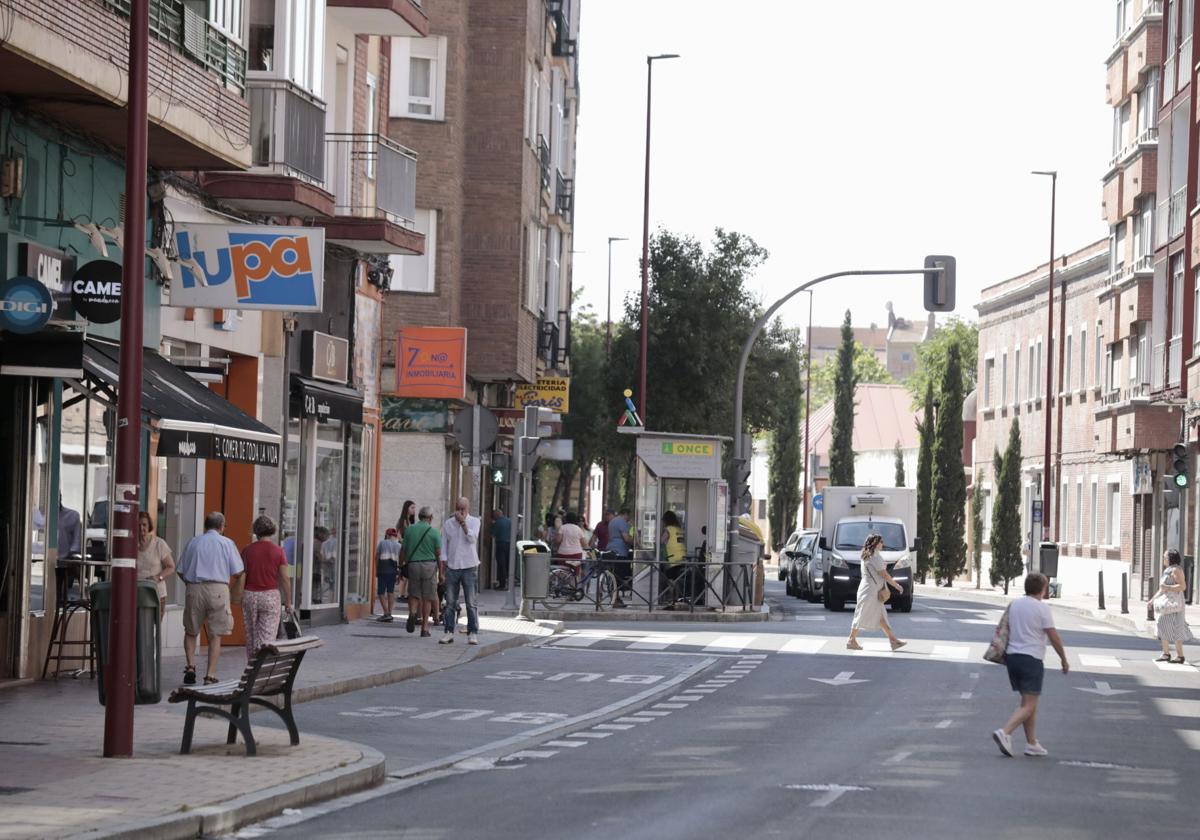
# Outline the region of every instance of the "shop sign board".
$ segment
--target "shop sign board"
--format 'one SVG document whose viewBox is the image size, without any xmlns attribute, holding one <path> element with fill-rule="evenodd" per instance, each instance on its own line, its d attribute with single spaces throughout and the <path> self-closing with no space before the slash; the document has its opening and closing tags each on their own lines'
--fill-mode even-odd
<svg viewBox="0 0 1200 840">
<path fill-rule="evenodd" d="M 301 333 L 301 367 L 303 375 L 322 380 L 342 384 L 346 382 L 348 374 L 349 342 L 345 339 L 317 331 L 307 330 Z"/>
<path fill-rule="evenodd" d="M 498 437 L 503 438 L 510 438 L 514 435 L 517 424 L 524 419 L 524 410 L 515 408 L 491 408 L 490 411 L 495 415 L 498 426 Z M 557 436 L 562 434 L 562 421 L 542 422 L 541 427 L 546 430 L 546 434 L 550 436 Z"/>
<path fill-rule="evenodd" d="M 75 316 L 71 303 L 69 283 L 74 273 L 74 258 L 65 251 L 47 247 L 36 243 L 24 243 L 19 246 L 18 270 L 21 274 L 35 278 L 49 289 L 55 302 L 54 320 L 73 321 Z"/>
<path fill-rule="evenodd" d="M 322 308 L 324 245 L 323 228 L 175 223 L 175 248 L 178 256 L 176 274 L 172 279 L 169 305 L 179 307 L 276 310 L 298 312 L 319 312 Z"/>
<path fill-rule="evenodd" d="M 1132 495 L 1145 495 L 1152 494 L 1154 489 L 1153 475 L 1148 454 L 1135 455 L 1132 461 Z"/>
<path fill-rule="evenodd" d="M 29 334 L 37 332 L 46 326 L 54 310 L 54 300 L 49 289 L 36 279 L 26 276 L 15 276 L 0 284 L 0 329 L 20 334 Z"/>
<path fill-rule="evenodd" d="M 721 447 L 719 439 L 667 438 L 640 436 L 637 442 L 637 456 L 656 476 L 663 478 L 700 479 L 714 480 L 721 478 Z"/>
<path fill-rule="evenodd" d="M 537 406 L 548 408 L 555 412 L 564 414 L 569 413 L 569 395 L 570 379 L 566 377 L 544 377 L 538 379 L 536 383 L 529 385 L 517 385 L 514 397 L 515 404 L 520 407 Z"/>
<path fill-rule="evenodd" d="M 398 332 L 396 359 L 396 395 L 402 397 L 464 400 L 466 395 L 466 380 L 465 369 L 467 332 L 465 328 L 405 327 Z"/>
<path fill-rule="evenodd" d="M 75 312 L 91 323 L 102 324 L 114 323 L 120 319 L 120 310 L 122 287 L 122 265 L 108 260 L 94 260 L 83 265 L 74 275 L 70 282 L 71 300 Z"/>
<path fill-rule="evenodd" d="M 386 433 L 448 433 L 452 427 L 449 417 L 448 403 L 444 400 L 383 396 L 381 405 L 382 419 L 382 431 Z"/>
</svg>

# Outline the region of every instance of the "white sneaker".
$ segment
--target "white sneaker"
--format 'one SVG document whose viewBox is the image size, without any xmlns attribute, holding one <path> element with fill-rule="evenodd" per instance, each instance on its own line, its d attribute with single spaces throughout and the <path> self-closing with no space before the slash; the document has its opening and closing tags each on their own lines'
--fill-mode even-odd
<svg viewBox="0 0 1200 840">
<path fill-rule="evenodd" d="M 1003 755 L 1009 757 L 1013 757 L 1011 737 L 1001 729 L 997 729 L 992 734 L 993 738 Z"/>
<path fill-rule="evenodd" d="M 476 634 L 472 633 L 468 635 L 468 645 L 479 645 L 478 639 Z"/>
<path fill-rule="evenodd" d="M 452 644 L 454 641 L 454 637 L 453 633 L 444 633 L 443 637 L 439 640 L 439 644 Z"/>
<path fill-rule="evenodd" d="M 1048 751 L 1038 742 L 1027 744 L 1024 751 L 1024 755 L 1029 756 L 1035 756 L 1039 757 L 1048 755 Z"/>
</svg>

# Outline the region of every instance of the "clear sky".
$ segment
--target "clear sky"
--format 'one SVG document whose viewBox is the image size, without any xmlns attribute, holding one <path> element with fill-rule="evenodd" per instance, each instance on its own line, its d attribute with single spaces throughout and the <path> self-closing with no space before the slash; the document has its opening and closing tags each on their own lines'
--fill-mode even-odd
<svg viewBox="0 0 1200 840">
<path fill-rule="evenodd" d="M 1034 168 L 1059 171 L 1057 253 L 1063 254 L 1107 235 L 1101 216 L 1101 178 L 1111 154 L 1112 109 L 1104 103 L 1106 58 L 1116 38 L 1113 4 L 1096 0 L 1011 0 L 1003 5 L 972 0 L 862 0 L 858 3 L 770 0 L 583 0 L 580 42 L 581 105 L 578 148 L 574 283 L 582 298 L 604 318 L 608 236 L 630 237 L 613 245 L 613 312 L 637 288 L 642 222 L 646 54 L 681 53 L 682 59 L 655 62 L 650 229 L 662 227 L 708 240 L 717 226 L 751 235 L 772 254 L 753 284 L 770 301 L 809 278 L 844 268 L 918 267 L 926 253 L 951 253 L 959 259 L 958 314 L 974 319 L 981 288 L 1045 262 L 1049 249 L 1049 179 L 1029 175 Z M 857 325 L 886 321 L 885 301 L 892 300 L 899 315 L 923 319 L 920 279 L 915 278 L 834 280 L 815 293 L 816 324 L 837 324 L 848 306 Z M 782 310 L 786 321 L 799 325 L 807 320 L 806 294 Z"/>
</svg>

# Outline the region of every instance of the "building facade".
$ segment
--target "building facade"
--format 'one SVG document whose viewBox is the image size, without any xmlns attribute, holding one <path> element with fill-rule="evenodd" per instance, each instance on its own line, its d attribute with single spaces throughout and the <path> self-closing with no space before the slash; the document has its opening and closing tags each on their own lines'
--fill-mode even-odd
<svg viewBox="0 0 1200 840">
<path fill-rule="evenodd" d="M 871 352 L 879 362 L 895 380 L 902 381 L 915 372 L 918 365 L 917 346 L 931 337 L 936 329 L 935 315 L 931 313 L 920 322 L 897 316 L 890 301 L 884 305 L 887 313 L 887 325 L 882 327 L 873 323 L 868 327 L 853 327 L 855 341 Z M 841 327 L 814 327 L 811 331 L 811 359 L 814 366 L 820 365 L 836 355 L 841 342 Z"/>
</svg>

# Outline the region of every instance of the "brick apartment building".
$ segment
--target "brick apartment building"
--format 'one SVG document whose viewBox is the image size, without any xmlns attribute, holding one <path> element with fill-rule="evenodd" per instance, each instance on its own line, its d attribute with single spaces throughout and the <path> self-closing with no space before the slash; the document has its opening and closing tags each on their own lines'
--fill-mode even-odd
<svg viewBox="0 0 1200 840">
<path fill-rule="evenodd" d="M 890 302 L 885 305 L 887 313 L 887 325 L 882 327 L 873 323 L 868 327 L 853 327 L 855 341 L 874 354 L 877 359 L 897 381 L 902 381 L 916 371 L 917 363 L 916 347 L 931 336 L 936 328 L 935 315 L 930 312 L 925 320 L 915 321 L 896 315 Z M 812 363 L 818 365 L 835 356 L 841 341 L 841 327 L 822 327 L 814 326 L 811 331 Z"/>
<path fill-rule="evenodd" d="M 552 372 L 565 373 L 568 366 L 575 132 L 579 98 L 577 67 L 579 0 L 491 0 L 487 3 L 443 0 L 429 5 L 430 33 L 424 38 L 393 39 L 389 133 L 417 151 L 422 162 L 417 181 L 418 228 L 429 238 L 425 256 L 393 259 L 394 277 L 385 301 L 384 334 L 390 338 L 403 326 L 447 326 L 467 328 L 468 400 L 499 411 L 512 407 L 512 387 Z M 440 515 L 454 495 L 469 494 L 481 510 L 505 503 L 498 488 L 478 485 L 478 472 L 463 465 L 460 449 L 441 432 L 409 432 L 385 437 L 382 518 L 397 516 L 404 498 L 418 499 Z M 385 340 L 384 365 L 393 365 L 393 345 Z M 405 400 L 394 400 L 399 414 L 409 410 Z"/>
</svg>

